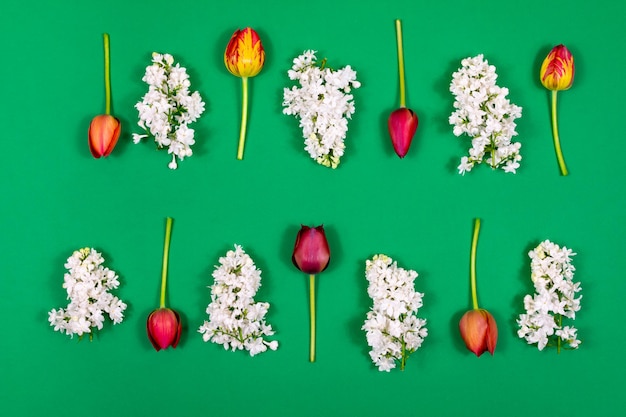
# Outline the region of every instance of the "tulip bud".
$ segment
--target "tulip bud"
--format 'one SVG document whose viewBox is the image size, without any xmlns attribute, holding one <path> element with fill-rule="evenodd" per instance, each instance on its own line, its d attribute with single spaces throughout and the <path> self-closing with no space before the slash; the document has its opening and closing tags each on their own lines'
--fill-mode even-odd
<svg viewBox="0 0 626 417">
<path fill-rule="evenodd" d="M 561 44 L 554 47 L 543 61 L 540 72 L 540 80 L 544 87 L 553 91 L 568 90 L 572 85 L 575 71 L 573 54 L 563 45 Z"/>
<path fill-rule="evenodd" d="M 295 242 L 292 258 L 292 261 L 299 270 L 308 274 L 316 274 L 321 272 L 327 268 L 330 258 L 330 252 L 324 229 L 322 225 L 313 228 L 302 225 Z"/>
<path fill-rule="evenodd" d="M 149 339 L 156 351 L 172 346 L 175 349 L 180 339 L 182 326 L 179 314 L 174 310 L 167 308 L 160 308 L 153 311 L 149 316 L 147 322 L 147 331 Z"/>
<path fill-rule="evenodd" d="M 496 346 L 498 334 L 497 326 L 494 318 L 487 310 L 481 309 L 474 309 L 465 313 L 462 317 L 459 323 L 459 328 L 463 339 L 467 348 L 471 351 L 478 357 L 487 350 L 492 356 Z"/>
<path fill-rule="evenodd" d="M 93 117 L 88 131 L 89 147 L 92 154 L 95 158 L 105 157 L 109 155 L 115 146 L 120 135 L 121 127 L 120 121 L 111 115 L 107 114 L 104 114 Z"/>
<path fill-rule="evenodd" d="M 265 53 L 260 39 L 256 31 L 248 27 L 242 30 L 236 30 L 232 36 L 227 46 L 224 56 L 224 62 L 229 72 L 234 75 L 240 77 L 254 77 L 260 72 L 263 66 L 265 58 Z"/>
<path fill-rule="evenodd" d="M 409 149 L 418 125 L 418 117 L 414 111 L 405 107 L 402 107 L 392 112 L 388 120 L 388 127 L 394 149 L 397 154 L 400 158 L 404 158 Z"/>
</svg>

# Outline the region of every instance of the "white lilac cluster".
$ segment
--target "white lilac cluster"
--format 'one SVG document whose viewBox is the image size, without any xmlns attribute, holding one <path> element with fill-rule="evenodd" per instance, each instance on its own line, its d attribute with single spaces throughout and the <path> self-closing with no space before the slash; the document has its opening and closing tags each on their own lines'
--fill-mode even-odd
<svg viewBox="0 0 626 417">
<path fill-rule="evenodd" d="M 67 299 L 71 300 L 66 309 L 50 310 L 48 320 L 55 330 L 72 336 L 76 334 L 81 338 L 86 332 L 92 336 L 92 328 L 102 329 L 105 319 L 104 312 L 116 324 L 123 322 L 123 313 L 128 306 L 117 297 L 107 291 L 118 288 L 119 284 L 118 276 L 114 271 L 102 266 L 104 259 L 100 253 L 91 248 L 84 248 L 74 252 L 68 259 L 65 265 L 69 272 L 65 273 L 63 287 L 67 292 Z"/>
<path fill-rule="evenodd" d="M 409 354 L 418 349 L 427 335 L 426 320 L 417 318 L 416 314 L 422 305 L 423 294 L 415 291 L 414 286 L 414 281 L 418 274 L 414 271 L 401 268 L 388 256 L 382 254 L 374 256 L 372 260 L 366 260 L 366 277 L 369 283 L 368 288 L 368 295 L 373 299 L 373 305 L 367 316 L 362 329 L 366 331 L 367 343 L 372 349 L 369 354 L 374 364 L 378 366 L 379 370 L 388 372 L 396 366 L 396 360 L 400 360 L 402 370 Z"/>
<path fill-rule="evenodd" d="M 301 87 L 284 88 L 283 101 L 283 113 L 287 115 L 294 115 L 299 121 L 305 140 L 305 149 L 316 162 L 327 167 L 336 168 L 340 162 L 340 157 L 344 154 L 345 146 L 344 141 L 348 127 L 348 121 L 355 112 L 353 96 L 350 92 L 352 88 L 359 88 L 361 84 L 356 79 L 356 73 L 349 65 L 341 69 L 335 71 L 329 68 L 324 68 L 326 60 L 323 60 L 319 68 L 316 64 L 316 51 L 308 50 L 301 55 L 294 59 L 292 68 L 287 72 L 290 80 L 298 81 Z"/>
<path fill-rule="evenodd" d="M 577 348 L 581 342 L 577 338 L 577 328 L 562 325 L 562 318 L 575 319 L 575 313 L 580 310 L 580 301 L 583 296 L 576 297 L 576 293 L 581 290 L 580 282 L 573 283 L 573 277 L 575 269 L 571 262 L 571 257 L 576 254 L 566 247 L 561 248 L 547 239 L 528 254 L 531 260 L 531 276 L 536 293 L 532 296 L 527 294 L 524 298 L 524 307 L 527 314 L 521 314 L 517 321 L 519 327 L 518 336 L 525 339 L 529 344 L 537 344 L 538 350 L 543 350 L 552 339 L 561 338 L 556 342 L 559 347 L 561 341 L 568 343 L 571 348 Z"/>
<path fill-rule="evenodd" d="M 454 125 L 453 132 L 456 137 L 466 134 L 472 138 L 472 146 L 469 150 L 469 156 L 463 156 L 458 169 L 460 174 L 468 172 L 477 164 L 485 162 L 495 169 L 500 167 L 506 172 L 515 173 L 521 159 L 519 142 L 512 142 L 512 137 L 517 135 L 515 119 L 521 117 L 522 108 L 511 103 L 506 97 L 510 93 L 508 89 L 496 85 L 497 74 L 495 66 L 491 65 L 480 54 L 472 58 L 468 57 L 461 61 L 462 67 L 453 74 L 450 90 L 455 97 L 454 106 L 455 110 L 449 118 L 449 124 Z"/>
<path fill-rule="evenodd" d="M 254 297 L 261 284 L 261 271 L 257 269 L 252 259 L 239 245 L 235 245 L 235 250 L 228 251 L 225 257 L 219 257 L 220 266 L 213 271 L 214 282 L 211 287 L 211 301 L 206 310 L 209 318 L 199 329 L 205 342 L 209 341 L 223 345 L 225 349 L 238 350 L 247 349 L 252 356 L 270 349 L 275 351 L 279 345 L 277 341 L 268 342 L 262 337 L 274 335 L 271 325 L 267 324 L 264 318 L 270 306 L 268 302 L 254 302 Z"/>
<path fill-rule="evenodd" d="M 152 65 L 148 66 L 142 81 L 147 83 L 149 87 L 148 91 L 135 106 L 139 113 L 139 120 L 138 125 L 144 130 L 146 134 L 133 134 L 133 143 L 138 143 L 144 138 L 152 136 L 157 144 L 158 148 L 168 147 L 168 153 L 172 155 L 172 160 L 168 165 L 170 169 L 177 169 L 177 159 L 181 160 L 192 155 L 191 145 L 195 143 L 193 130 L 187 126 L 198 119 L 204 111 L 205 105 L 198 91 L 190 93 L 190 82 L 186 69 L 178 64 L 174 65 L 173 55 L 153 53 Z"/>
</svg>

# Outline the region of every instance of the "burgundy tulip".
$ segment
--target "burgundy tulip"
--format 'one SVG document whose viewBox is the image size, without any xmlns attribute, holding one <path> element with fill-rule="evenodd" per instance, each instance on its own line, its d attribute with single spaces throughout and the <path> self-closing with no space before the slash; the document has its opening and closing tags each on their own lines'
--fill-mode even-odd
<svg viewBox="0 0 626 417">
<path fill-rule="evenodd" d="M 156 351 L 169 347 L 176 348 L 177 345 L 180 339 L 182 327 L 179 314 L 174 310 L 167 308 L 160 308 L 153 311 L 149 316 L 147 322 L 147 331 L 149 339 Z"/>
<path fill-rule="evenodd" d="M 399 85 L 400 89 L 400 108 L 392 112 L 388 119 L 388 129 L 395 152 L 400 158 L 404 158 L 408 151 L 418 126 L 418 117 L 414 111 L 406 107 L 406 98 L 404 72 L 404 62 L 402 40 L 402 31 L 401 22 L 398 18 L 395 22 L 396 28 L 396 36 L 398 56 Z"/>
<path fill-rule="evenodd" d="M 459 323 L 459 327 L 461 336 L 465 343 L 467 348 L 474 353 L 477 357 L 486 351 L 493 355 L 496 346 L 498 335 L 497 325 L 494 318 L 487 310 L 481 309 L 475 309 L 467 312 L 463 315 Z"/>
<path fill-rule="evenodd" d="M 404 158 L 408 151 L 418 126 L 418 117 L 414 111 L 405 107 L 402 107 L 392 112 L 388 120 L 388 129 L 395 152 L 400 158 Z"/>
<path fill-rule="evenodd" d="M 327 268 L 330 258 L 330 252 L 324 229 L 322 225 L 315 227 L 310 227 L 302 225 L 296 239 L 292 257 L 292 261 L 297 268 L 308 274 L 316 274 L 321 272 Z"/>
<path fill-rule="evenodd" d="M 315 362 L 316 350 L 316 323 L 315 280 L 315 274 L 322 272 L 327 268 L 330 258 L 330 252 L 324 229 L 322 225 L 315 227 L 310 227 L 302 225 L 300 231 L 298 232 L 292 256 L 292 262 L 301 271 L 309 274 L 309 303 L 310 325 L 310 354 L 309 358 L 310 362 Z"/>
</svg>

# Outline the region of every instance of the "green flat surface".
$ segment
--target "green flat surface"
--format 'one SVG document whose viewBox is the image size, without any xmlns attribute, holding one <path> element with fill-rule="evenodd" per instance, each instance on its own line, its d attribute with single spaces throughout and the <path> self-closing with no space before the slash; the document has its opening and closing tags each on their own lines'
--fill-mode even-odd
<svg viewBox="0 0 626 417">
<path fill-rule="evenodd" d="M 0 290 L 4 333 L 0 340 L 0 409 L 3 416 L 197 416 L 255 415 L 264 416 L 524 416 L 624 415 L 625 334 L 619 329 L 625 290 L 623 129 L 624 1 L 571 1 L 561 7 L 540 1 L 344 2 L 169 2 L 163 1 L 49 2 L 5 0 L 0 11 L 2 148 Z M 523 160 L 516 176 L 480 166 L 462 178 L 455 170 L 470 141 L 456 138 L 447 122 L 454 101 L 447 87 L 462 58 L 481 53 L 497 68 L 499 85 L 510 88 L 509 98 L 524 109 L 518 127 Z M 316 49 L 334 68 L 352 64 L 361 83 L 341 165 L 334 171 L 317 165 L 305 153 L 296 120 L 281 113 L 282 88 L 291 85 L 286 74 L 294 57 L 306 49 Z M 420 315 L 428 320 L 429 335 L 402 372 L 380 373 L 370 362 L 362 324 L 369 306 L 364 275 L 365 259 L 383 252 L 417 273 L 416 290 L 426 293 Z M 267 319 L 276 328 L 280 349 L 253 357 L 204 342 L 197 330 L 206 316 L 213 265 L 235 243 L 241 244 L 263 272 L 258 300 L 272 303 Z M 538 351 L 516 337 L 515 316 L 523 311 L 522 296 L 531 291 L 528 251 L 545 238 L 572 248 L 584 300 L 576 322 L 583 344 L 578 351 Z M 208 109 L 196 125 L 195 155 L 170 172 L 166 152 L 155 152 L 154 142 L 132 145 L 131 132 L 138 132 L 135 104 L 147 90 L 141 78 L 153 51 L 170 53 L 190 72 L 192 85 L 204 98 Z M 67 304 L 62 286 L 65 259 L 84 245 L 102 251 L 109 267 L 120 273 L 119 297 L 129 304 L 124 323 L 113 327 L 109 322 L 93 342 L 72 340 L 52 330 L 46 312 Z M 326 226 L 332 253 L 331 266 L 318 277 L 318 362 L 308 363 L 307 279 L 290 264 L 293 244 L 300 223 Z M 233 30 L 248 25 L 258 30 L 268 55 L 263 71 L 251 81 L 250 114 L 245 161 L 235 160 L 240 114 L 240 80 L 225 71 L 222 54 Z M 495 356 L 474 357 L 463 345 L 456 326 L 462 313 L 470 307 L 468 270 L 473 218 L 483 219 L 478 251 L 479 303 L 494 314 L 501 332 Z M 550 131 L 549 94 L 537 81 L 541 59 L 558 42 L 567 45 L 577 60 L 573 89 L 559 94 L 560 133 L 570 176 L 559 177 Z M 186 327 L 179 348 L 155 353 L 145 334 L 145 319 L 158 304 L 164 225 L 166 216 L 174 217 L 169 274 L 169 305 L 181 312 Z M 394 21 L 403 20 L 408 105 L 421 117 L 417 135 L 406 159 L 397 159 L 386 133 L 386 117 L 398 104 Z M 86 144 L 90 118 L 103 111 L 102 32 L 111 35 L 113 112 L 123 123 L 121 140 L 109 159 L 93 160 Z"/>
</svg>

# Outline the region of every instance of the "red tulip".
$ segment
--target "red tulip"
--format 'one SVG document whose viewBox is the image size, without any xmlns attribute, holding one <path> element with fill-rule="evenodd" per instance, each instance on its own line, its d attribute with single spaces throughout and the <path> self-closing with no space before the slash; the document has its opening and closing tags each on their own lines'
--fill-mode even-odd
<svg viewBox="0 0 626 417">
<path fill-rule="evenodd" d="M 147 322 L 147 331 L 149 339 L 153 346 L 157 351 L 168 348 L 169 346 L 175 349 L 180 339 L 182 327 L 179 314 L 174 310 L 167 308 L 160 308 L 153 311 L 149 316 Z"/>
<path fill-rule="evenodd" d="M 169 216 L 166 220 L 166 229 L 165 233 L 160 296 L 160 307 L 152 312 L 147 319 L 147 331 L 148 337 L 154 348 L 158 351 L 171 346 L 175 349 L 180 339 L 182 327 L 180 316 L 177 312 L 165 306 L 165 301 L 170 240 L 173 220 Z"/>
<path fill-rule="evenodd" d="M 469 311 L 464 314 L 459 323 L 459 328 L 463 339 L 467 348 L 477 356 L 479 356 L 487 350 L 492 356 L 496 346 L 498 334 L 497 326 L 494 318 L 487 310 L 481 309 L 475 309 Z"/>
<path fill-rule="evenodd" d="M 395 22 L 396 28 L 396 35 L 398 58 L 399 81 L 400 93 L 400 108 L 392 112 L 388 119 L 388 129 L 395 152 L 400 158 L 404 158 L 408 151 L 418 126 L 418 117 L 414 111 L 406 107 L 404 69 L 404 61 L 403 54 L 401 21 L 398 18 Z"/>
<path fill-rule="evenodd" d="M 330 258 L 330 252 L 324 229 L 322 225 L 313 228 L 302 225 L 301 229 L 298 233 L 295 244 L 292 257 L 292 261 L 297 268 L 308 274 L 316 274 L 321 272 L 327 268 Z"/>
<path fill-rule="evenodd" d="M 107 114 L 103 114 L 97 116 L 92 119 L 88 132 L 89 146 L 92 155 L 96 158 L 105 157 L 109 155 L 115 146 L 120 135 L 121 127 L 120 121 L 111 115 Z"/>
<path fill-rule="evenodd" d="M 407 154 L 415 133 L 418 126 L 418 117 L 414 111 L 405 107 L 402 107 L 392 112 L 388 120 L 388 128 L 393 146 L 396 153 L 401 159 Z"/>
</svg>

